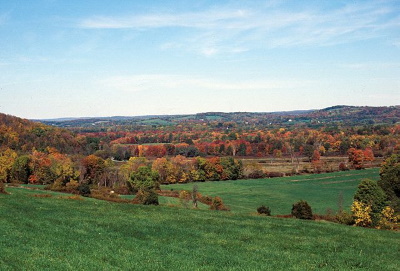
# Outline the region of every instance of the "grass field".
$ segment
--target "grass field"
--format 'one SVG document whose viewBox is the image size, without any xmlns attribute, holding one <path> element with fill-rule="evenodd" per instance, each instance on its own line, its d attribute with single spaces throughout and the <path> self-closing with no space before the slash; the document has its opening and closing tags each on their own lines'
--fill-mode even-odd
<svg viewBox="0 0 400 271">
<path fill-rule="evenodd" d="M 291 163 L 291 159 L 288 157 L 284 157 L 278 158 L 274 157 L 254 158 L 246 158 L 242 157 L 242 161 L 245 166 L 249 164 L 257 164 L 261 166 L 265 171 L 270 172 L 276 172 L 291 173 L 297 164 L 296 159 L 294 164 Z M 321 156 L 321 164 L 322 170 L 329 171 L 337 171 L 340 163 L 348 163 L 348 156 Z M 308 157 L 299 157 L 298 169 L 303 170 L 308 169 L 311 173 L 313 170 L 313 166 Z M 369 162 L 364 165 L 367 167 L 380 167 L 381 163 L 383 162 L 383 158 L 377 156 L 373 162 Z"/>
<path fill-rule="evenodd" d="M 144 206 L 112 203 L 93 199 L 73 200 L 58 197 L 62 194 L 45 191 L 37 191 L 18 188 L 7 188 L 11 195 L 0 195 L 0 270 L 7 270 L 311 270 L 315 269 L 336 270 L 360 269 L 365 270 L 399 270 L 400 237 L 399 233 L 346 226 L 325 222 L 305 221 L 256 216 L 242 215 L 226 212 L 195 210 L 158 206 Z M 34 197 L 37 193 L 51 194 L 53 197 Z"/>
<path fill-rule="evenodd" d="M 359 171 L 350 171 L 310 175 L 302 175 L 289 177 L 251 180 L 243 180 L 212 182 L 197 183 L 200 193 L 204 195 L 219 196 L 223 199 L 224 203 L 229 206 L 232 212 L 248 214 L 256 211 L 257 207 L 264 205 L 268 206 L 272 209 L 272 214 L 289 214 L 293 203 L 299 200 L 307 200 L 315 213 L 321 214 L 325 214 L 328 207 L 334 211 L 338 210 L 341 194 L 343 198 L 343 208 L 348 211 L 352 203 L 354 193 L 360 181 L 365 178 L 377 180 L 379 177 L 379 169 L 374 168 Z M 162 189 L 187 190 L 192 190 L 193 184 L 162 185 Z"/>
</svg>

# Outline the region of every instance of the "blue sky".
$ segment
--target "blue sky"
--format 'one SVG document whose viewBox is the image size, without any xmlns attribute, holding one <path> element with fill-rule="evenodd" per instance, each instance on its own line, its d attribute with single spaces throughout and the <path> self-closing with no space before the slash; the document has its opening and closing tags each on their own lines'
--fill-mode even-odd
<svg viewBox="0 0 400 271">
<path fill-rule="evenodd" d="M 340 104 L 355 105 L 388 106 L 400 104 L 400 1 L 164 1 L 96 1 L 54 0 L 18 1 L 0 0 L 0 112 L 28 118 L 168 114 L 179 114 L 215 111 L 233 112 L 240 111 L 263 112 L 304 109 L 316 109 Z"/>
</svg>

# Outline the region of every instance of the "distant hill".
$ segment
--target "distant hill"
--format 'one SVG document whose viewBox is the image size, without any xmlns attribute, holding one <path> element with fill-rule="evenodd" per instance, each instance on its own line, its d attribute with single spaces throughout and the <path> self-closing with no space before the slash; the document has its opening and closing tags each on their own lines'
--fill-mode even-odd
<svg viewBox="0 0 400 271">
<path fill-rule="evenodd" d="M 17 151 L 24 152 L 29 152 L 34 148 L 37 150 L 44 150 L 48 147 L 53 147 L 64 153 L 74 153 L 80 150 L 85 142 L 79 142 L 79 140 L 71 131 L 54 127 L 40 123 L 0 113 L 0 149 L 7 148 L 11 148 Z"/>
<path fill-rule="evenodd" d="M 72 118 L 58 119 L 36 120 L 48 125 L 62 127 L 85 128 L 119 126 L 155 126 L 176 125 L 181 123 L 196 122 L 202 123 L 207 122 L 230 122 L 252 124 L 264 126 L 287 126 L 295 125 L 316 126 L 326 124 L 361 125 L 384 124 L 393 124 L 400 121 L 400 106 L 381 107 L 336 105 L 336 106 L 315 110 L 302 110 L 275 112 L 233 112 L 229 113 L 223 112 L 210 112 L 182 115 L 158 115 L 136 116 L 119 116 L 107 117 L 85 118 Z"/>
</svg>

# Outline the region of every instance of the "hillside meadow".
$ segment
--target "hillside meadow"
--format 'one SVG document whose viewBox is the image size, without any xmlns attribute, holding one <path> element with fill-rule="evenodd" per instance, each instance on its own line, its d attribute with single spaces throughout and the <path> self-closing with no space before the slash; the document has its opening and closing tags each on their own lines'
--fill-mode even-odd
<svg viewBox="0 0 400 271">
<path fill-rule="evenodd" d="M 310 270 L 323 268 L 327 270 L 346 270 L 353 269 L 376 270 L 399 270 L 400 265 L 397 260 L 400 250 L 399 232 L 394 232 L 353 227 L 325 222 L 306 221 L 247 215 L 225 212 L 189 209 L 164 206 L 147 206 L 113 203 L 87 198 L 81 200 L 69 199 L 67 194 L 20 188 L 6 188 L 10 195 L 0 195 L 0 252 L 0 265 L 2 270 Z"/>
<path fill-rule="evenodd" d="M 258 206 L 265 205 L 270 207 L 273 215 L 280 214 L 290 214 L 293 203 L 299 200 L 307 200 L 315 213 L 325 214 L 329 208 L 333 211 L 337 211 L 340 205 L 346 210 L 350 210 L 354 194 L 360 181 L 366 178 L 377 180 L 379 179 L 379 169 L 375 168 L 370 169 L 346 171 L 322 174 L 302 175 L 288 177 L 250 180 L 243 180 L 211 182 L 196 183 L 199 191 L 202 195 L 216 196 L 220 196 L 224 202 L 234 213 L 246 214 L 255 213 Z M 193 184 L 177 184 L 173 185 L 164 185 L 161 189 L 174 190 L 193 190 Z"/>
</svg>

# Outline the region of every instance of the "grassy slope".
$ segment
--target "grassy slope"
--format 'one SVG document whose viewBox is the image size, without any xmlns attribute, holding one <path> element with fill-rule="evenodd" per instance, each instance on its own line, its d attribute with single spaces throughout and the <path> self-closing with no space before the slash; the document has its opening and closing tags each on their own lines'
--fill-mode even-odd
<svg viewBox="0 0 400 271">
<path fill-rule="evenodd" d="M 324 267 L 328 270 L 343 270 L 357 268 L 373 270 L 399 270 L 400 264 L 397 260 L 400 250 L 399 233 L 351 227 L 324 222 L 303 221 L 265 217 L 236 215 L 231 213 L 166 207 L 142 206 L 127 204 L 118 204 L 90 199 L 79 201 L 58 198 L 59 194 L 50 192 L 34 191 L 18 188 L 9 188 L 10 195 L 0 195 L 0 227 L 2 231 L 0 235 L 0 262 L 1 270 L 173 270 L 307 270 Z M 32 197 L 38 193 L 50 193 L 55 196 L 49 198 Z"/>
<path fill-rule="evenodd" d="M 377 180 L 379 178 L 378 169 L 367 169 L 360 171 L 356 171 L 338 172 L 326 174 L 312 175 L 305 175 L 280 178 L 263 179 L 197 183 L 200 192 L 204 195 L 219 196 L 223 199 L 224 203 L 230 207 L 232 212 L 241 213 L 251 213 L 256 211 L 256 208 L 263 204 L 269 206 L 274 214 L 289 214 L 293 203 L 299 200 L 307 200 L 312 207 L 314 212 L 324 214 L 328 208 L 334 210 L 338 209 L 339 196 L 342 192 L 343 198 L 343 207 L 348 210 L 351 205 L 353 196 L 360 180 L 368 178 Z M 174 189 L 179 190 L 184 189 L 191 190 L 194 184 L 177 184 L 173 185 L 163 186 L 163 189 Z"/>
</svg>

